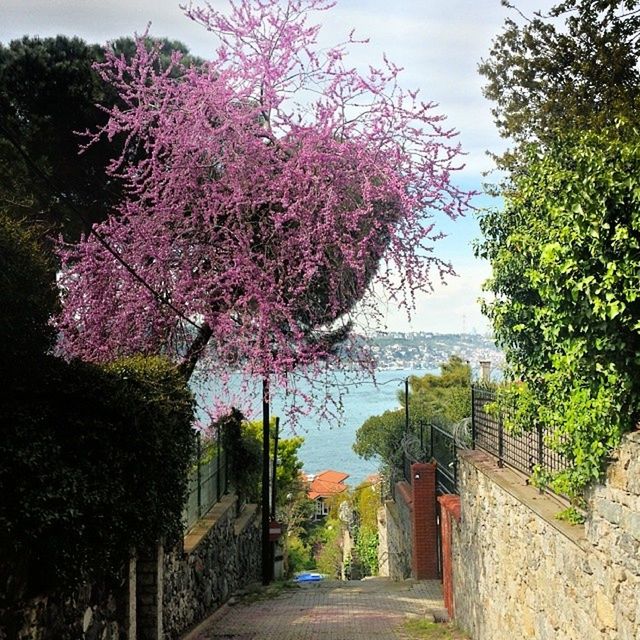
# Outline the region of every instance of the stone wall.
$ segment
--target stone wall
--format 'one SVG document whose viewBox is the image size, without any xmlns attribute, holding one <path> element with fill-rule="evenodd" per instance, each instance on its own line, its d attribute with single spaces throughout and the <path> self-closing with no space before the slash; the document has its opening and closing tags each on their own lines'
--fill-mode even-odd
<svg viewBox="0 0 640 640">
<path fill-rule="evenodd" d="M 60 591 L 39 596 L 20 601 L 14 601 L 10 610 L 0 611 L 0 640 L 117 640 L 122 637 L 123 628 L 117 622 L 122 619 L 122 608 L 126 606 L 124 599 L 115 597 L 119 590 L 114 591 L 105 587 L 86 584 L 65 592 Z"/>
<path fill-rule="evenodd" d="M 606 483 L 593 489 L 589 498 L 588 518 L 585 526 L 572 526 L 553 518 L 563 506 L 550 497 L 540 494 L 512 470 L 497 468 L 494 459 L 477 451 L 461 453 L 459 480 L 462 519 L 452 527 L 453 584 L 455 616 L 459 625 L 469 631 L 474 640 L 507 640 L 533 638 L 540 640 L 638 640 L 640 632 L 640 433 L 635 432 L 626 436 L 615 461 L 610 465 Z"/>
<path fill-rule="evenodd" d="M 166 553 L 161 544 L 135 557 L 123 571 L 121 583 L 110 590 L 92 585 L 84 585 L 68 593 L 55 593 L 29 599 L 13 598 L 13 606 L 2 608 L 2 602 L 8 599 L 0 592 L 0 640 L 172 640 L 197 623 L 226 601 L 233 592 L 259 579 L 261 563 L 259 522 L 256 505 L 246 505 L 237 518 L 237 497 L 228 494 L 186 535 L 182 547 Z M 15 582 L 15 576 L 8 576 L 7 580 Z"/>
<path fill-rule="evenodd" d="M 410 485 L 403 481 L 395 485 L 395 501 L 387 501 L 379 511 L 378 517 L 379 544 L 378 549 L 379 575 L 389 577 L 394 580 L 402 580 L 411 576 L 412 551 L 412 509 L 413 499 Z"/>
<path fill-rule="evenodd" d="M 226 601 L 233 592 L 259 579 L 261 562 L 260 531 L 256 505 L 246 505 L 240 517 L 236 518 L 236 496 L 225 496 L 209 513 L 185 539 L 184 549 L 165 554 L 163 572 L 163 637 L 167 640 L 176 638 Z"/>
</svg>

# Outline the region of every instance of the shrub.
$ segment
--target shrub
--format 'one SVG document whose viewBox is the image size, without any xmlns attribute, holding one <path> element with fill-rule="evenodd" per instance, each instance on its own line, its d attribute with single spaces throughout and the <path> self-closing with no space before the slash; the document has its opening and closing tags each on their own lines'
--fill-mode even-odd
<svg viewBox="0 0 640 640">
<path fill-rule="evenodd" d="M 169 362 L 160 357 L 135 357 L 100 367 L 76 361 L 69 363 L 48 354 L 54 339 L 47 322 L 56 304 L 53 269 L 33 230 L 0 212 L 0 360 L 2 385 L 0 392 L 0 601 L 18 599 L 28 593 L 89 579 L 116 577 L 130 547 L 144 548 L 164 536 L 170 544 L 182 534 L 181 515 L 187 488 L 187 471 L 194 445 L 192 428 L 193 400 L 186 382 Z"/>
<path fill-rule="evenodd" d="M 12 372 L 10 363 L 17 362 L 23 364 L 45 352 L 52 344 L 53 334 L 47 323 L 56 306 L 57 295 L 54 286 L 54 269 L 53 264 L 39 246 L 38 237 L 34 230 L 12 219 L 5 213 L 0 210 L 0 371 L 9 378 Z"/>
<path fill-rule="evenodd" d="M 163 358 L 132 358 L 102 368 L 79 362 L 68 363 L 52 357 L 43 357 L 39 368 L 25 381 L 14 386 L 13 393 L 0 398 L 0 410 L 5 424 L 0 442 L 0 486 L 3 497 L 0 507 L 0 546 L 3 557 L 24 559 L 26 585 L 33 591 L 96 577 L 115 577 L 131 546 L 142 548 L 165 536 L 170 544 L 181 535 L 181 514 L 187 487 L 187 470 L 193 451 L 192 398 L 184 380 Z"/>
</svg>

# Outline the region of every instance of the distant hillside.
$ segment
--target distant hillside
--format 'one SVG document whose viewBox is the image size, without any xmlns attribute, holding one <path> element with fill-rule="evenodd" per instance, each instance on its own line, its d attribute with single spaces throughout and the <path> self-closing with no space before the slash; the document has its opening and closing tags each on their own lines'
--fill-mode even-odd
<svg viewBox="0 0 640 640">
<path fill-rule="evenodd" d="M 452 355 L 458 355 L 476 370 L 481 360 L 487 360 L 491 362 L 494 369 L 502 368 L 504 357 L 501 351 L 497 349 L 492 337 L 475 334 L 437 334 L 426 332 L 381 332 L 371 338 L 372 348 L 378 362 L 378 369 L 410 369 L 435 370 Z"/>
</svg>

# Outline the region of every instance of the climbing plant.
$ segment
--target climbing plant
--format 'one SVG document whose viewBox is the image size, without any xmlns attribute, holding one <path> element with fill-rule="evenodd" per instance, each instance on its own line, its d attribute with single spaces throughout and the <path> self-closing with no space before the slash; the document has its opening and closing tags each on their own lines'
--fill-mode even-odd
<svg viewBox="0 0 640 640">
<path fill-rule="evenodd" d="M 569 134 L 560 138 L 543 152 L 536 146 L 529 147 L 526 173 L 515 175 L 503 209 L 485 213 L 480 222 L 484 236 L 476 254 L 491 261 L 494 276 L 486 284 L 494 299 L 485 303 L 485 311 L 492 320 L 499 344 L 505 349 L 513 378 L 522 381 L 502 394 L 519 406 L 514 427 L 529 428 L 536 422 L 546 427 L 548 444 L 570 461 L 570 469 L 550 477 L 538 477 L 579 502 L 585 486 L 601 477 L 609 452 L 619 441 L 622 433 L 636 425 L 640 411 L 640 381 L 637 374 L 640 358 L 640 137 L 636 128 L 620 123 L 603 131 Z"/>
</svg>

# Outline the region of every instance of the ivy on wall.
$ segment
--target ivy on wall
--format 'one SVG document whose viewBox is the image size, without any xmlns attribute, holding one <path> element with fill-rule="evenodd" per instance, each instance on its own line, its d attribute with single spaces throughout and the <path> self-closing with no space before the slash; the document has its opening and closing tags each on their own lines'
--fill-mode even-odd
<svg viewBox="0 0 640 640">
<path fill-rule="evenodd" d="M 551 477 L 538 477 L 579 503 L 585 486 L 601 477 L 609 454 L 624 432 L 636 425 L 640 410 L 640 278 L 640 137 L 635 129 L 621 123 L 607 130 L 568 135 L 546 148 L 530 147 L 526 171 L 514 175 L 502 210 L 487 212 L 480 221 L 485 239 L 477 246 L 477 254 L 491 262 L 494 274 L 485 287 L 493 294 L 493 301 L 485 303 L 485 311 L 492 320 L 498 343 L 505 349 L 513 379 L 521 381 L 502 392 L 502 400 L 516 407 L 513 428 L 529 429 L 537 420 L 546 428 L 548 444 L 572 463 L 569 469 Z"/>
</svg>

